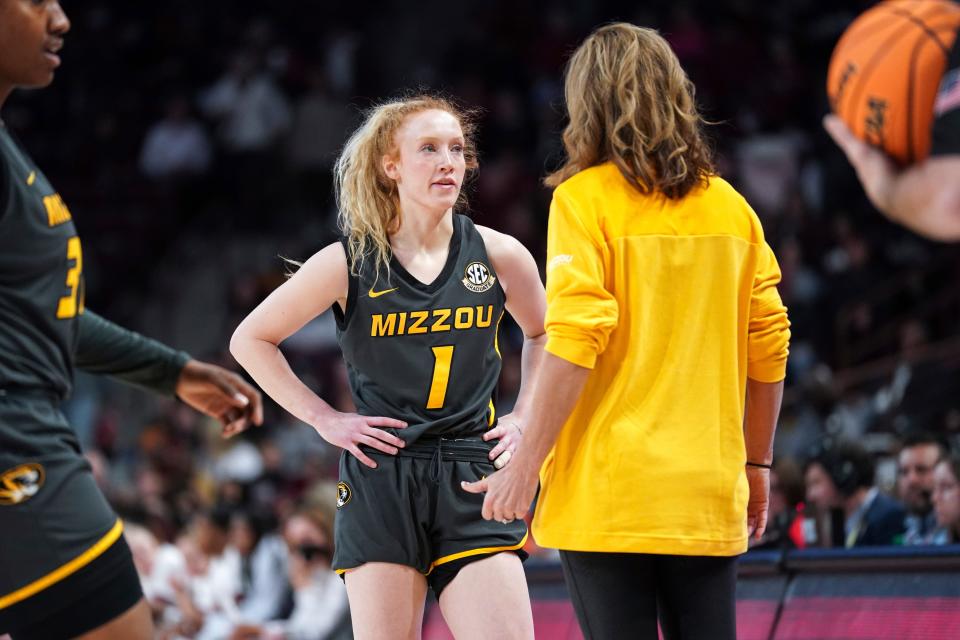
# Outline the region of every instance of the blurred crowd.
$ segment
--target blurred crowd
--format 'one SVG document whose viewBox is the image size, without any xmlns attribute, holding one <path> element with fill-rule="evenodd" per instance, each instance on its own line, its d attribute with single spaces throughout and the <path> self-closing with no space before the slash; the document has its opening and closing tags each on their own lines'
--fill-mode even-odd
<svg viewBox="0 0 960 640">
<path fill-rule="evenodd" d="M 242 508 L 231 509 L 223 506 L 197 509 L 173 542 L 162 542 L 149 527 L 128 522 L 125 531 L 144 590 L 144 595 L 153 612 L 159 638 L 194 638 L 243 640 L 351 638 L 346 591 L 340 578 L 331 569 L 333 539 L 331 514 L 320 505 L 300 508 L 286 517 L 279 529 L 271 514 Z"/>
<path fill-rule="evenodd" d="M 775 521 L 766 545 L 860 545 L 865 514 L 879 508 L 901 524 L 886 542 L 912 542 L 957 540 L 957 467 L 948 454 L 960 444 L 960 254 L 955 247 L 932 244 L 888 223 L 870 209 L 850 168 L 822 131 L 827 61 L 842 29 L 871 2 L 798 0 L 697 2 L 422 2 L 415 13 L 398 1 L 372 7 L 342 3 L 308 11 L 299 2 L 251 3 L 173 1 L 160 4 L 77 2 L 66 8 L 73 22 L 56 84 L 44 92 L 20 92 L 3 113 L 69 204 L 84 241 L 88 305 L 113 319 L 230 367 L 227 341 L 238 320 L 285 277 L 284 257 L 301 260 L 336 237 L 330 167 L 365 106 L 407 90 L 443 91 L 477 112 L 481 169 L 468 187 L 474 220 L 516 236 L 543 262 L 549 194 L 539 180 L 561 158 L 562 68 L 569 52 L 597 24 L 618 18 L 657 28 L 668 38 L 692 78 L 717 154 L 719 171 L 747 197 L 761 218 L 784 273 L 780 289 L 793 322 L 787 396 L 776 444 Z M 68 408 L 105 492 L 124 516 L 157 616 L 171 637 L 322 637 L 336 633 L 346 609 L 341 584 L 327 576 L 338 455 L 310 429 L 271 405 L 264 427 L 227 442 L 214 427 L 175 402 L 155 402 L 121 386 L 81 375 Z M 330 317 L 321 317 L 283 345 L 295 371 L 335 408 L 353 408 Z M 505 321 L 500 342 L 504 359 L 500 413 L 507 411 L 518 389 L 520 332 Z M 904 461 L 919 430 L 934 438 L 938 460 Z M 331 618 L 323 623 L 298 619 L 298 606 L 323 598 Z M 535 559 L 552 556 L 531 546 Z"/>
<path fill-rule="evenodd" d="M 890 462 L 893 479 L 889 485 L 878 472 L 876 455 L 857 442 L 827 437 L 799 463 L 788 457 L 777 460 L 771 473 L 769 526 L 762 539 L 750 543 L 756 549 L 802 549 L 812 547 L 845 548 L 898 545 L 917 546 L 960 544 L 960 455 L 951 451 L 943 437 L 929 432 L 916 431 L 906 435 L 897 454 Z"/>
</svg>

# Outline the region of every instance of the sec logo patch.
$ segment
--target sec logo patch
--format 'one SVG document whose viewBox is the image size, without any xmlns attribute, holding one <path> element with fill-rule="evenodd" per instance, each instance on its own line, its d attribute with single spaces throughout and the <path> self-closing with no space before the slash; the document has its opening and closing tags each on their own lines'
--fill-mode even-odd
<svg viewBox="0 0 960 640">
<path fill-rule="evenodd" d="M 462 282 L 467 289 L 474 292 L 479 293 L 487 291 L 494 285 L 496 278 L 492 276 L 488 267 L 484 263 L 477 261 L 469 263 L 465 270 Z"/>
</svg>

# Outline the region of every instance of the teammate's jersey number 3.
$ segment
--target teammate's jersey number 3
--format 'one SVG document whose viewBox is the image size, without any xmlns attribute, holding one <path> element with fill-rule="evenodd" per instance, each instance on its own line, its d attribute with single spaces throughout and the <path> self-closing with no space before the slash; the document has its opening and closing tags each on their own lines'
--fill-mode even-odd
<svg viewBox="0 0 960 640">
<path fill-rule="evenodd" d="M 80 288 L 82 269 L 82 250 L 79 238 L 75 236 L 70 238 L 67 243 L 67 259 L 73 263 L 68 269 L 66 277 L 66 286 L 70 288 L 70 293 L 59 299 L 56 315 L 58 319 L 67 319 L 75 317 L 78 313 L 83 311 L 83 297 L 80 293 Z"/>
</svg>

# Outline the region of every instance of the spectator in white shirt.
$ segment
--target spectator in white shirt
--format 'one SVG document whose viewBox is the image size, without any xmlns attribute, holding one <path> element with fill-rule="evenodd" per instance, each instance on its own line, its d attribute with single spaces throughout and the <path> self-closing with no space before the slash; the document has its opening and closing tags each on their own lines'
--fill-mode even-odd
<svg viewBox="0 0 960 640">
<path fill-rule="evenodd" d="M 284 535 L 288 551 L 289 580 L 294 590 L 294 607 L 289 619 L 273 621 L 260 626 L 244 625 L 235 628 L 231 640 L 332 640 L 352 637 L 346 590 L 342 581 L 331 568 L 333 549 L 333 537 L 331 520 L 321 508 L 302 508 L 288 519 L 284 527 Z"/>
<path fill-rule="evenodd" d="M 176 97 L 168 102 L 165 111 L 165 116 L 148 130 L 140 155 L 140 168 L 144 175 L 153 179 L 173 179 L 186 176 L 195 176 L 205 174 L 210 167 L 212 152 L 209 137 L 202 124 L 191 116 L 189 102 L 183 97 Z"/>
<path fill-rule="evenodd" d="M 260 623 L 281 617 L 288 601 L 290 589 L 287 578 L 287 551 L 283 539 L 271 530 L 271 518 L 265 515 L 242 510 L 234 513 L 230 525 L 230 545 L 239 553 L 241 574 L 241 593 L 238 613 L 245 623 Z"/>
</svg>

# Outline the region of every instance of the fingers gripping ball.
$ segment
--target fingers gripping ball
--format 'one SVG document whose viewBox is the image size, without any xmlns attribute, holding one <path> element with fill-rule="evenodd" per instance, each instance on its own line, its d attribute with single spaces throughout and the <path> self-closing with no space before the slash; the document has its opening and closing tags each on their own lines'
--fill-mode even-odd
<svg viewBox="0 0 960 640">
<path fill-rule="evenodd" d="M 889 0 L 878 4 L 858 17 L 845 31 L 832 54 L 827 77 L 827 92 L 832 109 L 847 125 L 857 137 L 883 150 L 903 166 L 925 159 L 930 151 L 935 98 L 946 67 L 947 57 L 960 25 L 960 5 L 949 0 Z"/>
</svg>

